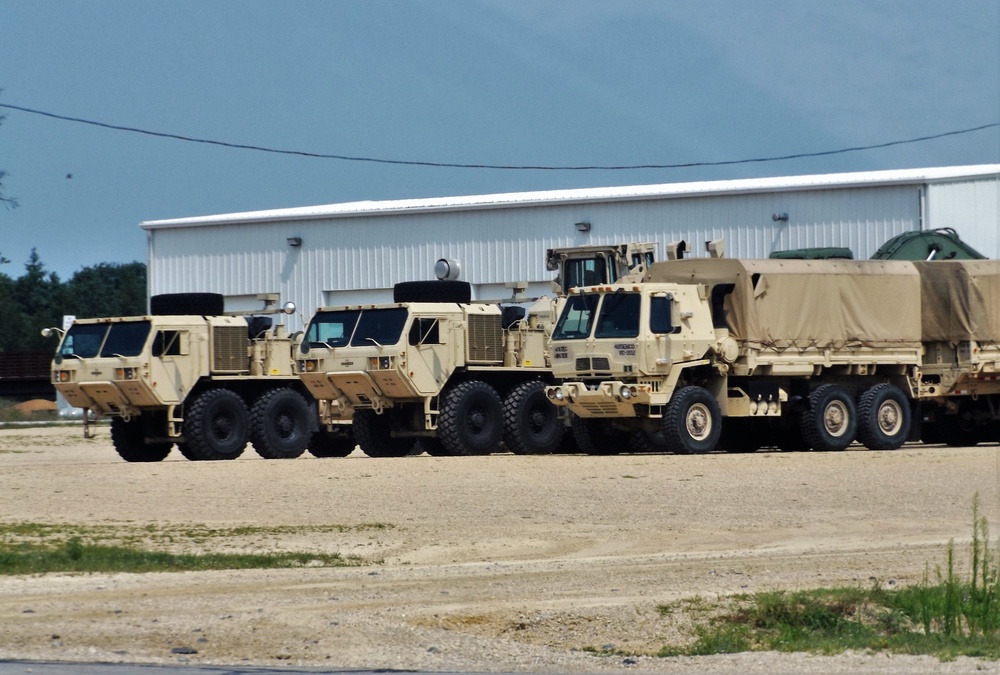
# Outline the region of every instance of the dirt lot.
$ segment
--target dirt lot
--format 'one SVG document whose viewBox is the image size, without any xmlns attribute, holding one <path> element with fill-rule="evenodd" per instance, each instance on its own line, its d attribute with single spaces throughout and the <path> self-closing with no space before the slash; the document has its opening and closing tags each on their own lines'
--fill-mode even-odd
<svg viewBox="0 0 1000 675">
<path fill-rule="evenodd" d="M 682 598 L 839 584 L 907 584 L 942 563 L 949 538 L 963 544 L 971 535 L 971 502 L 976 492 L 995 531 L 1000 520 L 1000 449 L 995 445 L 959 449 L 911 445 L 894 452 L 716 454 L 690 457 L 656 455 L 370 459 L 357 452 L 346 459 L 261 460 L 251 450 L 234 462 L 193 463 L 173 452 L 163 464 L 128 464 L 116 457 L 105 426 L 87 441 L 78 428 L 0 429 L 0 522 L 103 524 L 125 531 L 191 532 L 220 527 L 226 535 L 172 538 L 174 550 L 295 550 L 336 552 L 361 559 L 362 566 L 271 571 L 0 577 L 0 658 L 171 663 L 486 671 L 583 672 L 967 672 L 998 669 L 995 663 L 963 659 L 943 664 L 924 658 L 853 654 L 830 657 L 764 654 L 672 659 L 649 656 L 685 635 L 677 617 L 661 617 L 656 606 Z M 255 527 L 239 536 L 224 528 Z"/>
</svg>

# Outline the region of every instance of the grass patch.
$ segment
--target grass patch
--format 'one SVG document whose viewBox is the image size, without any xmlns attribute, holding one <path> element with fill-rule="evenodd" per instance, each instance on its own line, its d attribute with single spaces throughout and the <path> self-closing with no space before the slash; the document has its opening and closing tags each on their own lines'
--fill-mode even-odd
<svg viewBox="0 0 1000 675">
<path fill-rule="evenodd" d="M 0 552 L 0 574 L 20 575 L 59 572 L 130 572 L 134 573 L 248 569 L 270 569 L 315 566 L 319 567 L 342 566 L 353 564 L 336 554 L 295 553 L 243 554 L 178 554 L 112 546 L 84 545 L 79 538 L 72 538 L 61 547 L 49 550 L 9 551 Z"/>
<path fill-rule="evenodd" d="M 954 541 L 949 543 L 945 568 L 937 567 L 933 575 L 927 569 L 920 585 L 888 590 L 876 583 L 870 588 L 834 588 L 791 592 L 777 591 L 735 596 L 721 600 L 708 609 L 700 598 L 695 605 L 692 639 L 687 645 L 663 647 L 658 656 L 703 655 L 752 651 L 808 652 L 830 654 L 851 650 L 876 651 L 935 656 L 946 661 L 962 656 L 1000 660 L 1000 580 L 998 576 L 999 547 L 991 551 L 987 520 L 979 516 L 978 494 L 973 501 L 973 528 L 968 576 L 956 573 Z M 658 607 L 664 617 L 693 609 L 683 602 Z"/>
<path fill-rule="evenodd" d="M 354 556 L 343 556 L 338 553 L 300 551 L 246 550 L 260 547 L 258 538 L 392 529 L 392 525 L 381 523 L 354 525 L 250 527 L 219 528 L 197 525 L 177 526 L 120 524 L 91 526 L 67 524 L 9 523 L 0 525 L 0 575 L 40 574 L 56 572 L 160 572 L 233 569 L 262 569 L 361 565 L 363 560 Z M 238 549 L 232 552 L 218 552 L 219 547 Z"/>
</svg>

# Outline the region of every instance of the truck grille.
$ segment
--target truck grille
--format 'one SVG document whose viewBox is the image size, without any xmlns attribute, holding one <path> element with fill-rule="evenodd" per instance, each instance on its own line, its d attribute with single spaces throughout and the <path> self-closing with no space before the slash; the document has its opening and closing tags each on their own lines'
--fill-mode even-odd
<svg viewBox="0 0 1000 675">
<path fill-rule="evenodd" d="M 595 357 L 591 359 L 590 357 L 580 357 L 576 359 L 576 372 L 610 372 L 610 364 L 608 357 Z"/>
<path fill-rule="evenodd" d="M 243 372 L 248 370 L 248 358 L 249 340 L 246 326 L 215 326 L 212 331 L 212 371 L 217 372 Z"/>
<path fill-rule="evenodd" d="M 503 334 L 500 315 L 470 315 L 469 320 L 468 343 L 468 361 L 473 362 L 501 362 L 503 358 Z"/>
</svg>

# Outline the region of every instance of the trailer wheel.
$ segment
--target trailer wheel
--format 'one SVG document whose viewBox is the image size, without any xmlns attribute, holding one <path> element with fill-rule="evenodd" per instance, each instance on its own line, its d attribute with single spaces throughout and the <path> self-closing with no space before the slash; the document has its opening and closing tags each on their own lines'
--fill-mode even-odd
<svg viewBox="0 0 1000 675">
<path fill-rule="evenodd" d="M 245 403 L 235 392 L 225 389 L 210 389 L 200 394 L 187 412 L 184 422 L 184 436 L 191 459 L 202 460 L 232 460 L 240 456 L 244 450 L 248 439 L 249 415 Z"/>
<path fill-rule="evenodd" d="M 620 453 L 628 440 L 624 435 L 611 429 L 607 421 L 602 418 L 584 418 L 572 414 L 571 419 L 572 434 L 580 451 L 589 455 L 615 455 Z"/>
<path fill-rule="evenodd" d="M 370 409 L 361 409 L 354 412 L 352 424 L 352 429 L 359 446 L 364 453 L 370 457 L 382 458 L 387 457 L 401 457 L 413 454 L 415 443 L 412 438 L 395 438 L 391 436 L 388 415 L 380 415 Z"/>
<path fill-rule="evenodd" d="M 507 447 L 513 454 L 550 454 L 559 447 L 565 429 L 556 407 L 550 402 L 545 394 L 545 383 L 537 381 L 519 383 L 505 398 L 503 409 L 503 436 Z"/>
<path fill-rule="evenodd" d="M 257 398 L 250 411 L 250 440 L 256 452 L 265 459 L 292 459 L 302 455 L 311 437 L 311 409 L 302 395 L 292 389 L 280 387 L 266 391 Z"/>
<path fill-rule="evenodd" d="M 721 410 L 714 396 L 701 386 L 685 386 L 675 392 L 667 405 L 661 421 L 663 433 L 669 449 L 678 454 L 703 454 L 712 451 L 718 443 L 721 433 Z"/>
<path fill-rule="evenodd" d="M 307 447 L 309 452 L 317 458 L 345 457 L 351 453 L 358 444 L 349 425 L 337 425 L 337 430 L 332 432 L 325 429 L 320 430 L 312 434 Z"/>
<path fill-rule="evenodd" d="M 857 432 L 858 440 L 871 450 L 894 450 L 902 446 L 909 436 L 911 420 L 911 412 L 909 402 L 901 389 L 888 383 L 882 383 L 873 386 L 866 390 L 859 399 L 858 408 L 858 427 Z"/>
<path fill-rule="evenodd" d="M 485 455 L 495 451 L 501 442 L 503 431 L 503 406 L 499 396 L 494 388 L 485 382 L 473 380 L 456 384 L 444 393 L 438 423 L 438 436 L 447 451 L 454 455 Z"/>
<path fill-rule="evenodd" d="M 808 397 L 808 410 L 803 413 L 801 420 L 803 438 L 815 451 L 843 451 L 854 441 L 857 431 L 857 412 L 853 399 L 847 391 L 839 385 L 825 384 L 814 390 Z"/>
<path fill-rule="evenodd" d="M 170 452 L 173 444 L 169 442 L 146 443 L 143 421 L 139 416 L 126 421 L 123 417 L 116 416 L 111 418 L 110 425 L 110 436 L 115 449 L 122 459 L 128 462 L 155 462 L 162 461 Z"/>
</svg>

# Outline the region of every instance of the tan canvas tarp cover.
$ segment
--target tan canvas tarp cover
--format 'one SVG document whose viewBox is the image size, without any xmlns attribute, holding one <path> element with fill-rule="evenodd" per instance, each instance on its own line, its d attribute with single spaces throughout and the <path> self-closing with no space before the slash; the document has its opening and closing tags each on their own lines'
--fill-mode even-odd
<svg viewBox="0 0 1000 675">
<path fill-rule="evenodd" d="M 923 308 L 922 321 L 925 341 L 958 342 L 972 340 L 983 342 L 1000 342 L 1000 260 L 970 260 L 966 261 L 935 261 L 915 263 L 922 276 Z"/>
<path fill-rule="evenodd" d="M 719 285 L 733 284 L 734 288 L 724 301 L 725 319 L 732 336 L 756 348 L 783 350 L 790 348 L 838 349 L 846 347 L 898 348 L 919 346 L 921 337 L 920 279 L 914 263 L 901 261 L 860 261 L 749 259 L 692 259 L 655 263 L 647 272 L 645 281 L 699 284 L 708 285 L 710 293 Z"/>
</svg>

